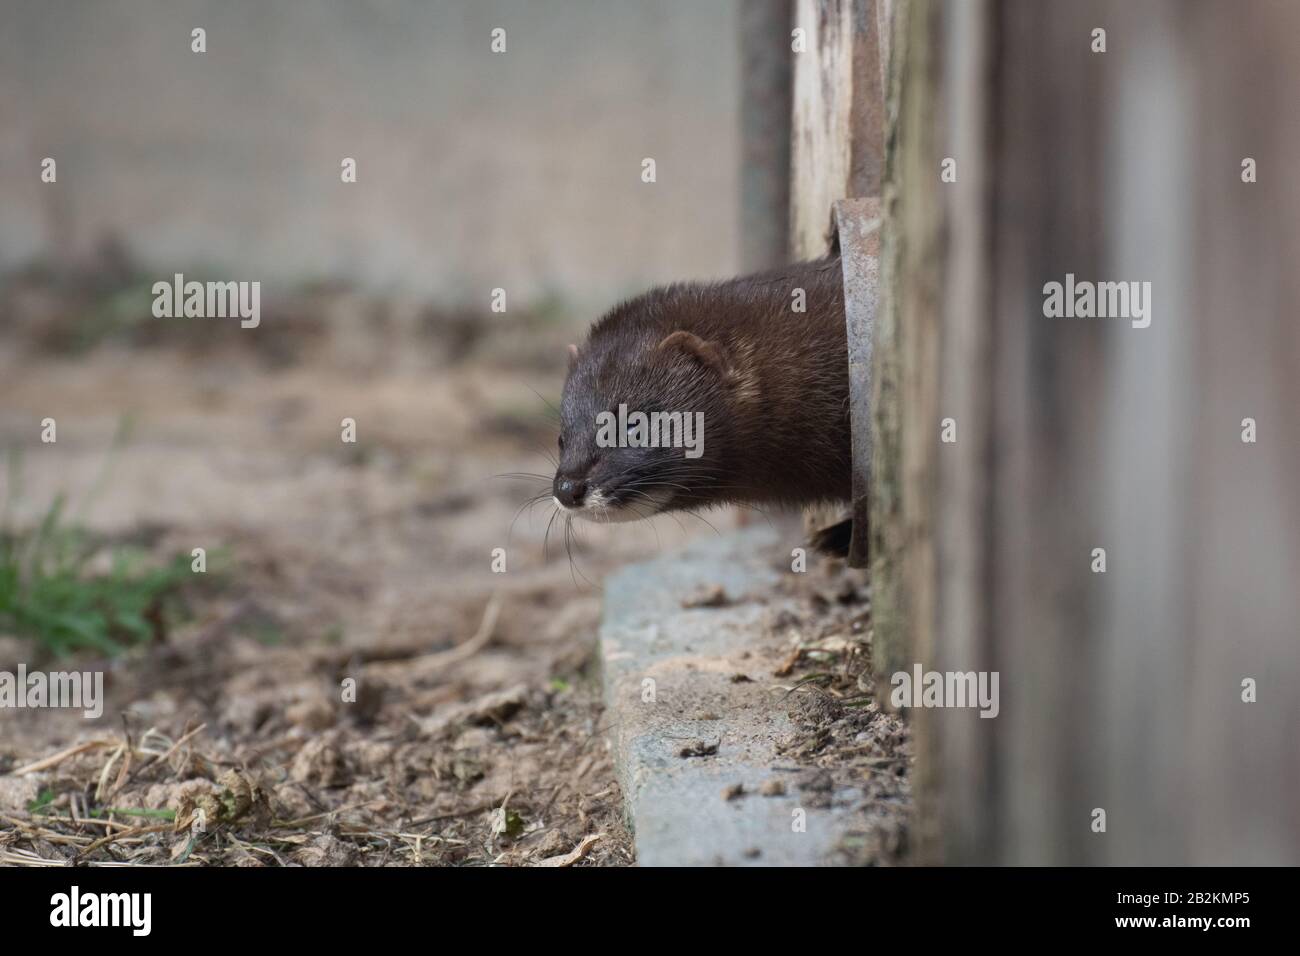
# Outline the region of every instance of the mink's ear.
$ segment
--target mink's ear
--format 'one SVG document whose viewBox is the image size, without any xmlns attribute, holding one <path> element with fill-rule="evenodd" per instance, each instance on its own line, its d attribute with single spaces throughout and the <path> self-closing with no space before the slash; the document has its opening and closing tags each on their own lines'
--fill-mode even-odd
<svg viewBox="0 0 1300 956">
<path fill-rule="evenodd" d="M 567 348 L 568 362 L 569 371 L 571 371 L 577 363 L 579 353 L 577 345 L 570 343 Z"/>
<path fill-rule="evenodd" d="M 677 351 L 693 359 L 702 365 L 715 371 L 727 384 L 731 384 L 734 378 L 734 374 L 727 356 L 723 349 L 715 343 L 703 340 L 689 332 L 680 330 L 672 333 L 663 339 L 657 346 L 658 351 Z"/>
</svg>

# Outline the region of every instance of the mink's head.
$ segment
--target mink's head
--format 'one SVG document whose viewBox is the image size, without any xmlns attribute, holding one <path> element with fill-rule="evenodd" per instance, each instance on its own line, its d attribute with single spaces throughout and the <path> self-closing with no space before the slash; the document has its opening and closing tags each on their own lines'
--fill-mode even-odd
<svg viewBox="0 0 1300 956">
<path fill-rule="evenodd" d="M 553 484 L 554 500 L 565 514 L 594 521 L 631 521 L 665 511 L 702 507 L 722 501 L 727 491 L 725 461 L 735 442 L 735 371 L 723 346 L 673 325 L 654 300 L 639 300 L 617 309 L 596 325 L 583 347 L 570 346 L 570 370 L 563 389 L 558 465 Z"/>
</svg>

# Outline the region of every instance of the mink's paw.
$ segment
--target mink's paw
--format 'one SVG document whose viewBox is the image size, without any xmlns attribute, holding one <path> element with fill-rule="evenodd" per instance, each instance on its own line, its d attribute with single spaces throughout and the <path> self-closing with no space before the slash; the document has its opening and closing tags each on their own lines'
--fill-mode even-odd
<svg viewBox="0 0 1300 956">
<path fill-rule="evenodd" d="M 852 539 L 853 519 L 849 518 L 836 524 L 821 529 L 813 533 L 810 543 L 813 548 L 822 553 L 840 557 L 847 557 Z"/>
</svg>

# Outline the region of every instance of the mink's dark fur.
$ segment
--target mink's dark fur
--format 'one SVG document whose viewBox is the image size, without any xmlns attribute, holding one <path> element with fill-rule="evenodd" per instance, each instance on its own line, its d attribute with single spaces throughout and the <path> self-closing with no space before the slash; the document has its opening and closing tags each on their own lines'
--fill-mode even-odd
<svg viewBox="0 0 1300 956">
<path fill-rule="evenodd" d="M 619 305 L 596 322 L 572 361 L 561 401 L 562 435 L 557 480 L 571 476 L 601 487 L 616 503 L 631 502 L 655 489 L 672 492 L 666 510 L 694 510 L 724 503 L 798 505 L 850 499 L 851 453 L 847 347 L 840 258 L 836 256 L 721 282 L 678 284 L 652 290 Z M 603 411 L 616 412 L 621 402 L 630 410 L 704 413 L 703 456 L 687 459 L 681 448 L 599 448 L 596 443 L 596 416 Z M 804 291 L 806 311 L 794 311 L 797 289 Z"/>
</svg>

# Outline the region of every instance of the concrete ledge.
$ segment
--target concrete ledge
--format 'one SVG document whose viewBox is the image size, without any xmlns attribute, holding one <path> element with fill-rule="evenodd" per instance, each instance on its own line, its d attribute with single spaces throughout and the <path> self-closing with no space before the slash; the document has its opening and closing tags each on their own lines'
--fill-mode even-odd
<svg viewBox="0 0 1300 956">
<path fill-rule="evenodd" d="M 783 545 L 773 530 L 762 526 L 703 540 L 680 553 L 624 569 L 607 579 L 601 638 L 605 693 L 615 758 L 640 865 L 811 865 L 825 862 L 845 827 L 856 790 L 848 789 L 811 800 L 795 788 L 802 768 L 777 753 L 778 743 L 792 731 L 784 695 L 771 675 L 780 657 L 780 640 L 768 636 L 766 621 L 786 600 L 773 597 Z M 722 587 L 730 601 L 719 607 L 683 607 L 683 600 L 714 584 Z M 805 830 L 795 831 L 796 810 L 804 811 Z M 738 785 L 744 794 L 727 799 L 723 792 Z M 688 757 L 691 749 L 709 750 L 716 743 L 716 752 Z"/>
</svg>

